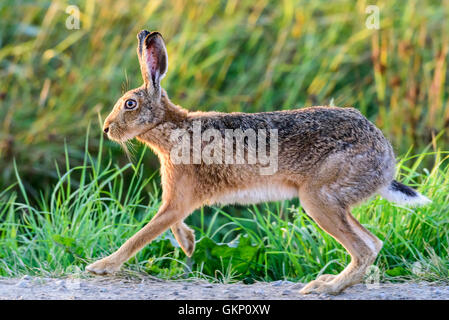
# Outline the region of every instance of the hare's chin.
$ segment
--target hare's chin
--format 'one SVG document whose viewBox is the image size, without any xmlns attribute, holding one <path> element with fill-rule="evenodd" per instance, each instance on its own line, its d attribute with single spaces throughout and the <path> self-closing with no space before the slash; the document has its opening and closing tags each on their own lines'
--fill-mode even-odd
<svg viewBox="0 0 449 320">
<path fill-rule="evenodd" d="M 114 141 L 118 143 L 123 143 L 128 141 L 136 137 L 136 135 L 130 134 L 123 134 L 119 136 L 115 136 L 109 133 L 108 136 L 109 139 Z"/>
</svg>

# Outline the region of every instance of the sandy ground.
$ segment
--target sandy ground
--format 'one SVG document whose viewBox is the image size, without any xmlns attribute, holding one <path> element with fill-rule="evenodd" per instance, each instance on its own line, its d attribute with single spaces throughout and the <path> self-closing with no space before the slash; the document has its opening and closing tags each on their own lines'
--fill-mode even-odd
<svg viewBox="0 0 449 320">
<path fill-rule="evenodd" d="M 216 299 L 233 300 L 251 300 L 255 299 L 266 300 L 306 300 L 313 299 L 328 300 L 332 299 L 383 300 L 428 299 L 449 300 L 449 285 L 445 285 L 422 282 L 418 283 L 385 284 L 371 285 L 361 284 L 351 287 L 338 296 L 324 295 L 301 295 L 298 291 L 304 284 L 285 281 L 278 281 L 266 283 L 260 282 L 249 285 L 239 283 L 235 284 L 212 284 L 201 280 L 187 281 L 165 281 L 154 278 L 144 278 L 137 280 L 132 280 L 116 277 L 98 277 L 82 279 L 72 278 L 38 278 L 25 275 L 22 279 L 0 278 L 0 299 L 118 299 L 133 300 L 137 299 L 152 300 L 212 300 Z"/>
</svg>

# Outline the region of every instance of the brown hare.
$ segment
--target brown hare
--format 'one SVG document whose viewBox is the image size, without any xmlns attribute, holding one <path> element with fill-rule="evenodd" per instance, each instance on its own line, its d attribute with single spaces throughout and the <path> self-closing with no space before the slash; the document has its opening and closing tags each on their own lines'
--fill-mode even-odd
<svg viewBox="0 0 449 320">
<path fill-rule="evenodd" d="M 335 294 L 362 280 L 367 268 L 373 263 L 382 247 L 382 242 L 359 223 L 351 214 L 351 207 L 373 195 L 379 194 L 388 200 L 406 204 L 424 204 L 431 201 L 409 187 L 394 180 L 395 158 L 391 145 L 381 132 L 355 108 L 315 107 L 284 111 L 248 114 L 244 113 L 191 112 L 171 102 L 160 83 L 168 68 L 167 52 L 161 33 L 144 31 L 139 32 L 137 53 L 144 83 L 141 87 L 126 92 L 117 102 L 104 124 L 104 131 L 110 139 L 120 142 L 135 138 L 151 147 L 161 162 L 162 204 L 158 212 L 149 223 L 112 254 L 90 265 L 85 269 L 96 274 L 108 274 L 118 271 L 123 263 L 169 227 L 186 255 L 191 256 L 195 247 L 194 233 L 183 221 L 190 213 L 204 205 L 237 203 L 246 204 L 287 199 L 298 197 L 306 213 L 324 230 L 336 239 L 351 255 L 351 263 L 338 275 L 322 275 L 304 287 L 300 293 L 326 293 Z M 180 150 L 187 154 L 181 162 L 178 157 Z"/>
</svg>

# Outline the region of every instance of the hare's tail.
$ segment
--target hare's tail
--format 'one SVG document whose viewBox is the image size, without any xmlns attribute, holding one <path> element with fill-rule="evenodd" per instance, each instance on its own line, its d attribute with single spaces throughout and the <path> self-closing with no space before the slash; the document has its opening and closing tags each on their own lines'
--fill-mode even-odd
<svg viewBox="0 0 449 320">
<path fill-rule="evenodd" d="M 403 184 L 395 180 L 393 180 L 389 185 L 379 190 L 379 194 L 384 198 L 389 201 L 401 204 L 409 205 L 414 206 L 418 206 L 425 205 L 431 202 L 430 199 L 422 195 L 415 190 L 410 187 Z"/>
</svg>

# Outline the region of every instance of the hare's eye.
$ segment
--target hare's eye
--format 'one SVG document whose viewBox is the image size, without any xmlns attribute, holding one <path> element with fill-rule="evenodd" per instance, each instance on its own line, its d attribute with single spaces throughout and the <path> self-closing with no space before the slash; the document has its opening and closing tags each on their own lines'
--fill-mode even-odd
<svg viewBox="0 0 449 320">
<path fill-rule="evenodd" d="M 125 101 L 125 109 L 133 109 L 137 106 L 137 102 L 133 99 L 129 99 Z"/>
</svg>

